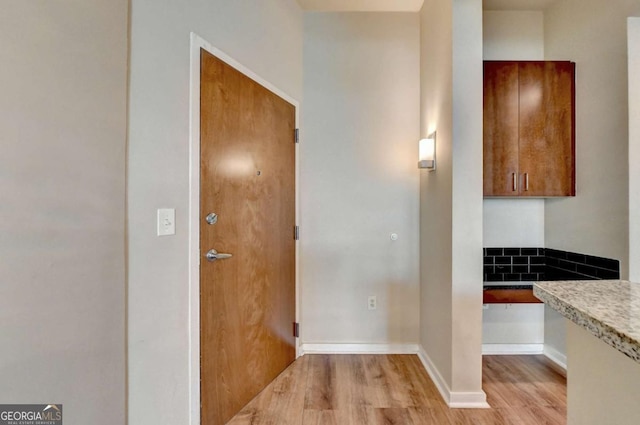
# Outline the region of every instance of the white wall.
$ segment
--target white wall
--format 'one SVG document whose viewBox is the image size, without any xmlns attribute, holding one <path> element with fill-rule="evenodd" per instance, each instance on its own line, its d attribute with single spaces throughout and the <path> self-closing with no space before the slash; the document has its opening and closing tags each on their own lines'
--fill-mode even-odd
<svg viewBox="0 0 640 425">
<path fill-rule="evenodd" d="M 301 337 L 303 343 L 417 343 L 419 322 L 418 209 L 418 192 L 417 143 L 419 139 L 419 21 L 416 13 L 306 13 L 304 32 L 304 87 L 305 109 L 303 117 L 304 136 L 301 146 L 301 278 L 303 289 Z M 368 310 L 367 297 L 377 295 L 378 310 Z M 398 241 L 391 241 L 390 233 L 398 234 Z"/>
<path fill-rule="evenodd" d="M 640 282 L 640 18 L 628 18 L 628 79 L 629 85 L 628 89 L 629 97 L 629 225 L 629 277 L 632 281 Z"/>
<path fill-rule="evenodd" d="M 188 317 L 189 291 L 188 271 L 189 125 L 190 31 L 194 32 L 294 98 L 302 100 L 302 12 L 294 0 L 277 0 L 261 2 L 212 0 L 206 2 L 191 0 L 136 0 L 131 4 L 132 34 L 131 46 L 129 182 L 128 189 L 129 215 L 129 424 L 186 424 L 189 420 L 189 322 Z M 159 238 L 155 233 L 156 208 L 176 207 L 176 235 Z"/>
<path fill-rule="evenodd" d="M 483 60 L 544 60 L 544 34 L 543 13 L 539 11 L 483 11 Z M 487 198 L 483 200 L 484 247 L 544 247 L 544 199 L 509 199 Z"/>
<path fill-rule="evenodd" d="M 543 344 L 545 336 L 544 323 L 544 313 L 545 309 L 543 304 L 487 304 L 483 312 L 483 349 L 487 350 L 491 350 L 491 346 L 486 344 Z"/>
<path fill-rule="evenodd" d="M 629 127 L 626 32 L 626 17 L 640 15 L 640 4 L 635 0 L 621 0 L 614 2 L 603 2 L 599 0 L 561 0 L 545 11 L 545 60 L 571 60 L 576 62 L 576 163 L 577 193 L 575 198 L 547 199 L 545 206 L 545 242 L 548 247 L 618 259 L 621 263 L 621 274 L 624 279 L 628 276 L 629 206 L 629 188 L 628 147 Z M 545 308 L 545 351 L 562 360 L 565 356 L 566 331 L 560 314 Z"/>
<path fill-rule="evenodd" d="M 542 11 L 494 11 L 484 10 L 483 15 L 483 60 L 542 60 L 544 56 L 544 17 Z"/>
<path fill-rule="evenodd" d="M 640 391 L 640 364 L 604 342 L 585 329 L 564 318 L 567 327 L 569 363 L 567 373 L 567 425 L 599 425 L 603 424 L 636 425 L 640 416 L 640 405 L 637 401 L 637 396 Z"/>
<path fill-rule="evenodd" d="M 483 243 L 485 247 L 545 247 L 544 230 L 544 200 L 538 199 L 503 199 L 485 198 L 483 204 L 483 224 L 484 234 Z"/>
<path fill-rule="evenodd" d="M 544 26 L 543 13 L 539 11 L 485 11 L 483 15 L 483 59 L 488 60 L 544 60 Z M 485 198 L 483 202 L 483 246 L 488 247 L 544 247 L 544 199 L 519 199 Z M 486 344 L 542 344 L 544 340 L 544 306 L 523 304 L 490 304 L 483 312 L 483 341 L 485 351 L 496 349 Z"/>
<path fill-rule="evenodd" d="M 420 307 L 420 343 L 436 369 L 442 376 L 447 386 L 451 387 L 452 365 L 452 177 L 453 170 L 452 157 L 452 130 L 453 76 L 452 3 L 435 0 L 426 0 L 421 13 L 421 135 L 427 135 L 437 129 L 437 143 L 436 148 L 437 170 L 433 172 L 420 171 L 420 276 L 421 280 Z"/>
<path fill-rule="evenodd" d="M 544 309 L 544 354 L 561 366 L 566 368 L 567 361 L 566 336 L 566 320 L 562 315 L 545 304 Z"/>
<path fill-rule="evenodd" d="M 421 104 L 422 134 L 437 130 L 437 171 L 423 172 L 421 177 L 421 344 L 433 367 L 442 378 L 454 401 L 462 394 L 465 402 L 482 404 L 481 375 L 482 233 L 482 20 L 481 0 L 456 0 L 451 3 L 432 0 L 426 1 L 421 13 L 422 31 Z"/>
<path fill-rule="evenodd" d="M 475 393 L 484 397 L 481 387 L 482 381 L 481 336 L 482 316 L 482 283 L 483 261 L 482 257 L 483 235 L 483 214 L 482 207 L 483 195 L 482 142 L 483 134 L 482 1 L 478 0 L 454 0 L 453 5 L 453 140 L 452 251 L 452 288 L 453 292 L 452 307 L 453 326 L 452 333 L 452 390 L 461 393 Z"/>
<path fill-rule="evenodd" d="M 636 0 L 619 0 L 611 3 L 598 0 L 561 0 L 545 11 L 545 58 L 551 60 L 571 60 L 576 62 L 576 157 L 577 197 L 547 200 L 545 211 L 545 241 L 550 247 L 617 259 L 621 261 L 622 278 L 628 276 L 629 205 L 628 200 L 628 100 L 626 30 L 626 18 L 640 14 L 640 3 Z"/>
<path fill-rule="evenodd" d="M 125 172 L 128 2 L 123 0 L 90 0 L 79 2 L 49 0 L 45 1 L 0 1 L 0 51 L 3 55 L 0 70 L 0 279 L 0 339 L 3 345 L 0 360 L 0 399 L 4 403 L 63 403 L 65 424 L 125 424 Z"/>
</svg>

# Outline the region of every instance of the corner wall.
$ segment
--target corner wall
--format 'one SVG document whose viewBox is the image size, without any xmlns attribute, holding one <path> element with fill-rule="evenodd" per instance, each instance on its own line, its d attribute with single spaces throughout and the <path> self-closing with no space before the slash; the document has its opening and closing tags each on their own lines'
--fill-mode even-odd
<svg viewBox="0 0 640 425">
<path fill-rule="evenodd" d="M 545 60 L 571 60 L 576 62 L 576 165 L 577 193 L 575 198 L 547 199 L 545 210 L 545 240 L 549 247 L 621 260 L 621 276 L 627 279 L 629 263 L 628 248 L 629 235 L 628 128 L 627 49 L 626 21 L 628 16 L 639 16 L 640 4 L 637 0 L 619 0 L 611 3 L 598 0 L 562 0 L 545 11 Z"/>
<path fill-rule="evenodd" d="M 453 103 L 453 52 L 452 3 L 435 0 L 426 0 L 421 13 L 421 137 L 437 130 L 436 154 L 437 168 L 434 172 L 420 170 L 420 273 L 421 277 L 420 312 L 420 342 L 435 370 L 441 377 L 445 386 L 451 388 L 452 382 L 452 253 L 452 187 L 453 159 L 452 155 Z"/>
<path fill-rule="evenodd" d="M 2 403 L 30 404 L 48 402 L 63 403 L 64 423 L 106 425 L 125 424 L 125 164 L 127 105 L 128 2 L 124 0 L 101 0 L 71 1 L 49 0 L 45 1 L 3 1 L 0 16 L 0 50 L 2 54 L 0 77 L 0 313 L 2 349 L 0 364 L 0 399 Z"/>
<path fill-rule="evenodd" d="M 416 344 L 418 340 L 419 312 L 418 217 L 418 191 L 417 146 L 419 138 L 419 19 L 417 13 L 306 13 L 304 21 L 304 87 L 305 109 L 302 119 L 304 130 L 301 145 L 301 279 L 303 283 L 301 338 L 303 345 L 314 344 L 318 350 L 330 343 L 331 349 L 339 350 L 340 344 Z M 377 296 L 377 310 L 368 310 L 367 296 Z M 390 240 L 391 233 L 397 234 L 397 241 Z"/>
<path fill-rule="evenodd" d="M 485 406 L 485 396 L 481 389 L 482 367 L 481 357 L 482 291 L 482 5 L 480 0 L 455 0 L 451 3 L 434 0 L 427 0 L 421 12 L 422 25 L 421 114 L 423 135 L 437 130 L 437 171 L 431 172 L 422 171 L 421 178 L 421 345 L 431 374 L 452 407 Z"/>
<path fill-rule="evenodd" d="M 189 149 L 190 35 L 192 31 L 295 99 L 302 101 L 302 13 L 295 0 L 274 0 L 257 2 L 212 0 L 204 2 L 195 0 L 137 0 L 132 2 L 132 38 L 131 42 L 129 183 L 128 188 L 129 214 L 129 423 L 138 425 L 155 424 L 189 424 L 191 411 L 189 401 L 190 382 L 189 363 L 189 249 L 188 221 L 189 203 Z M 156 237 L 156 208 L 176 208 L 176 236 Z"/>
<path fill-rule="evenodd" d="M 617 259 L 621 261 L 621 278 L 627 278 L 629 269 L 629 132 L 626 17 L 640 15 L 640 4 L 635 0 L 621 0 L 613 2 L 603 2 L 599 0 L 562 0 L 545 11 L 545 60 L 573 60 L 576 64 L 576 198 L 547 199 L 545 206 L 545 239 L 547 247 Z M 545 354 L 562 364 L 566 362 L 566 333 L 565 320 L 555 311 L 545 307 Z"/>
<path fill-rule="evenodd" d="M 452 280 L 453 352 L 452 389 L 454 393 L 473 394 L 468 400 L 469 404 L 485 404 L 485 396 L 482 390 L 482 302 L 483 258 L 482 254 L 483 238 L 483 169 L 482 165 L 483 143 L 482 0 L 453 0 L 453 136 L 452 261 Z"/>
</svg>

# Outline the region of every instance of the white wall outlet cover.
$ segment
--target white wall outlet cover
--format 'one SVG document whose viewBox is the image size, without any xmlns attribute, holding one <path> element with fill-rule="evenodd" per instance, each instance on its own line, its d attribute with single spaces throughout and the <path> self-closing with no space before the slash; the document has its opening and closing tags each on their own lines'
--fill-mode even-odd
<svg viewBox="0 0 640 425">
<path fill-rule="evenodd" d="M 160 236 L 175 235 L 175 209 L 170 208 L 157 209 L 157 235 Z"/>
</svg>

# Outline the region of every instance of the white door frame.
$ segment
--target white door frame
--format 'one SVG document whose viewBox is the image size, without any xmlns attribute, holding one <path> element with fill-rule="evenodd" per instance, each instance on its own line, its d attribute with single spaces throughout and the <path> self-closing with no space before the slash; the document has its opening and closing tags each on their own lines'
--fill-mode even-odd
<svg viewBox="0 0 640 425">
<path fill-rule="evenodd" d="M 200 50 L 204 49 L 240 72 L 268 89 L 294 106 L 296 127 L 299 128 L 299 102 L 253 72 L 196 34 L 192 32 L 190 46 L 190 124 L 189 145 L 190 149 L 189 204 L 189 378 L 189 401 L 190 417 L 189 424 L 194 425 L 201 425 L 200 412 L 200 336 L 200 248 L 199 244 L 200 224 L 200 109 Z M 298 144 L 295 148 L 295 201 L 296 223 L 299 223 L 299 167 Z M 299 276 L 299 244 L 296 242 L 296 306 L 295 321 L 299 323 L 300 299 Z M 300 349 L 299 339 L 296 339 L 296 357 L 300 355 Z"/>
</svg>

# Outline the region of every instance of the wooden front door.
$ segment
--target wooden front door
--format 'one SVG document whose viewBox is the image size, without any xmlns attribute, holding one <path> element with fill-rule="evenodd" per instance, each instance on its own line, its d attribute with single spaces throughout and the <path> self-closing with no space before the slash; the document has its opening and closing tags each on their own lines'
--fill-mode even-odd
<svg viewBox="0 0 640 425">
<path fill-rule="evenodd" d="M 295 316 L 295 107 L 264 87 L 202 49 L 201 54 L 200 250 L 201 254 L 200 276 L 201 402 L 202 425 L 223 425 L 295 359 L 295 339 L 293 335 Z M 212 249 L 232 257 L 210 261 L 205 256 Z"/>
</svg>

